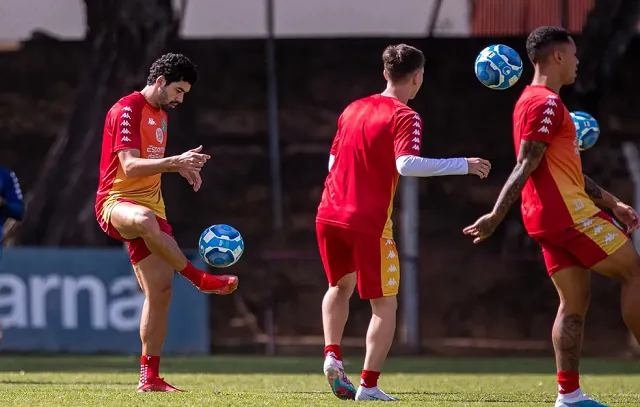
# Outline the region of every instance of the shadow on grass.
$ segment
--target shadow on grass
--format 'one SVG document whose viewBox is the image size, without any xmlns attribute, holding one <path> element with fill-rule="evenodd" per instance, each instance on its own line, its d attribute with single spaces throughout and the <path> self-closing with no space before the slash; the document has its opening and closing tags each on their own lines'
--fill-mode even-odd
<svg viewBox="0 0 640 407">
<path fill-rule="evenodd" d="M 162 370 L 167 373 L 204 374 L 305 374 L 322 375 L 322 358 L 238 356 L 173 357 L 169 356 L 162 359 Z M 388 359 L 384 369 L 384 373 L 429 374 L 555 374 L 554 358 L 449 358 L 405 357 Z M 130 373 L 139 370 L 139 356 L 45 356 L 41 355 L 17 356 L 4 354 L 0 356 L 0 372 L 85 372 Z M 634 360 L 600 359 L 584 359 L 582 365 L 582 374 L 591 375 L 640 374 L 640 361 Z M 348 358 L 344 360 L 346 370 L 352 374 L 362 369 L 362 358 Z"/>
</svg>

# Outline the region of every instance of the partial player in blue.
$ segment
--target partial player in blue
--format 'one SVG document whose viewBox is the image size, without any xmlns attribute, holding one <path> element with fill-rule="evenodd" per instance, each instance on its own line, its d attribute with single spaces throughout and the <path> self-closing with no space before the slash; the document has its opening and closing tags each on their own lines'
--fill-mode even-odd
<svg viewBox="0 0 640 407">
<path fill-rule="evenodd" d="M 523 71 L 523 63 L 519 54 L 513 49 L 505 45 L 499 44 L 495 44 L 487 47 L 479 53 L 475 61 L 474 67 L 476 76 L 482 84 L 491 89 L 500 90 L 508 89 L 517 83 Z"/>
</svg>

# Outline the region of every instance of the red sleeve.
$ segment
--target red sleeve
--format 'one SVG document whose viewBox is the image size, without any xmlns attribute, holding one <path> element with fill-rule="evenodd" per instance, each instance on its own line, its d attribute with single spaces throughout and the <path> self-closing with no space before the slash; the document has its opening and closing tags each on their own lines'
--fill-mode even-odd
<svg viewBox="0 0 640 407">
<path fill-rule="evenodd" d="M 141 150 L 141 141 L 140 130 L 142 111 L 142 106 L 133 100 L 129 101 L 123 101 L 123 104 L 114 107 L 111 119 L 113 132 L 112 145 L 112 152 L 115 153 L 122 150 L 131 149 Z"/>
<path fill-rule="evenodd" d="M 523 140 L 528 140 L 543 141 L 549 144 L 562 127 L 562 123 L 564 119 L 564 106 L 561 100 L 557 96 L 549 95 L 550 96 L 538 98 L 531 103 L 527 109 L 525 122 L 521 138 Z"/>
<path fill-rule="evenodd" d="M 422 131 L 423 125 L 421 117 L 416 112 L 409 110 L 399 112 L 396 118 L 394 144 L 395 158 L 405 155 L 420 155 L 422 138 Z"/>
<path fill-rule="evenodd" d="M 337 153 L 338 147 L 340 140 L 342 115 L 341 115 L 338 120 L 338 128 L 330 149 L 330 154 L 335 156 Z"/>
</svg>

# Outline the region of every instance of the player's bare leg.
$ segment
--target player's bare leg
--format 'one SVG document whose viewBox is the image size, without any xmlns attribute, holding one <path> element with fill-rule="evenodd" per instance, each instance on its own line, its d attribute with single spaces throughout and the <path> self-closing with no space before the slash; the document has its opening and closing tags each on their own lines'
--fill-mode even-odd
<svg viewBox="0 0 640 407">
<path fill-rule="evenodd" d="M 559 393 L 556 403 L 556 407 L 575 407 L 602 406 L 583 394 L 579 384 L 579 369 L 583 339 L 585 319 L 589 305 L 591 292 L 591 275 L 589 270 L 579 267 L 570 267 L 557 272 L 551 277 L 559 295 L 560 302 L 552 333 L 553 342 L 556 359 Z"/>
<path fill-rule="evenodd" d="M 174 272 L 173 268 L 157 255 L 152 254 L 134 265 L 136 277 L 145 295 L 145 300 L 141 316 L 140 327 L 140 334 L 142 345 L 140 380 L 138 386 L 138 392 L 148 392 L 153 391 L 172 392 L 181 391 L 167 383 L 159 376 L 160 357 L 166 336 L 168 324 L 168 318 L 172 289 L 172 283 Z"/>
<path fill-rule="evenodd" d="M 388 395 L 378 388 L 377 381 L 387 356 L 395 335 L 396 325 L 397 296 L 389 296 L 371 300 L 372 316 L 367 333 L 366 344 L 366 353 L 363 372 L 360 386 L 357 391 L 356 400 L 367 401 L 397 401 L 398 399 Z"/>
<path fill-rule="evenodd" d="M 115 206 L 111 213 L 111 223 L 124 239 L 142 238 L 151 252 L 157 255 L 200 290 L 204 292 L 224 295 L 229 294 L 236 290 L 238 283 L 237 276 L 229 275 L 214 276 L 196 268 L 188 261 L 173 238 L 161 231 L 153 211 L 145 207 L 127 202 L 122 202 Z"/>
<path fill-rule="evenodd" d="M 355 271 L 340 279 L 335 287 L 329 287 L 324 297 L 322 305 L 323 325 L 325 340 L 325 357 L 323 369 L 332 390 L 337 397 L 341 399 L 355 399 L 355 388 L 346 375 L 342 361 L 342 357 L 340 349 L 340 345 L 349 313 L 349 301 L 357 283 L 357 277 Z"/>
<path fill-rule="evenodd" d="M 621 284 L 621 306 L 623 319 L 628 328 L 635 337 L 637 341 L 640 341 L 640 259 L 634 246 L 631 241 L 627 241 L 622 247 L 599 263 L 593 266 L 593 270 L 602 274 L 619 280 Z"/>
</svg>

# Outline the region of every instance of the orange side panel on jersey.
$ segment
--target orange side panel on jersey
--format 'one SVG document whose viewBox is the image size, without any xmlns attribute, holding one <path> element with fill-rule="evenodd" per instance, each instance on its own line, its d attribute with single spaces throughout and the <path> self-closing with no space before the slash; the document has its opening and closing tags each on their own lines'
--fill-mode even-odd
<svg viewBox="0 0 640 407">
<path fill-rule="evenodd" d="M 577 231 L 585 235 L 602 249 L 607 255 L 611 255 L 626 243 L 628 239 L 624 233 L 608 220 L 598 216 L 593 216 L 577 224 L 574 227 Z"/>
<path fill-rule="evenodd" d="M 400 268 L 398 252 L 394 240 L 382 238 L 380 241 L 380 250 L 381 262 L 380 279 L 383 296 L 392 296 L 398 294 L 400 281 Z"/>
</svg>

